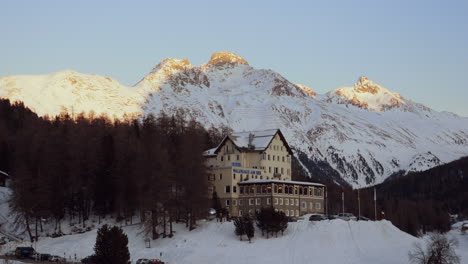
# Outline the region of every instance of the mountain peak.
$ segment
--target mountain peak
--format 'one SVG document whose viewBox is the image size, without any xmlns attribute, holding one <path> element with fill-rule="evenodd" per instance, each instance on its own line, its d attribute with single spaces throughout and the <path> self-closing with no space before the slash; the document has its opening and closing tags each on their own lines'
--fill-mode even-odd
<svg viewBox="0 0 468 264">
<path fill-rule="evenodd" d="M 358 80 L 354 85 L 354 90 L 355 88 L 356 92 L 363 93 L 377 94 L 380 90 L 385 89 L 371 80 L 370 80 L 365 76 L 361 76 Z"/>
<path fill-rule="evenodd" d="M 163 69 L 171 71 L 178 71 L 193 67 L 193 66 L 189 61 L 188 59 L 179 59 L 167 58 L 155 66 L 153 68 L 152 73 L 161 70 L 159 69 Z"/>
<path fill-rule="evenodd" d="M 247 61 L 241 57 L 234 53 L 229 52 L 225 51 L 223 51 L 212 54 L 210 61 L 209 60 L 208 65 L 232 64 L 240 64 L 249 65 Z"/>
</svg>

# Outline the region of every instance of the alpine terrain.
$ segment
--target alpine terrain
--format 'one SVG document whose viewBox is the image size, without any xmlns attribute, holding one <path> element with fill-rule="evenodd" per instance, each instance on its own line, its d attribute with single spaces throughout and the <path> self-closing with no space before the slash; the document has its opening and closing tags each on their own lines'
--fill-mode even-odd
<svg viewBox="0 0 468 264">
<path fill-rule="evenodd" d="M 392 92 L 365 77 L 360 77 L 352 87 L 340 87 L 321 96 L 305 85 L 294 84 L 274 71 L 252 68 L 247 61 L 233 53 L 221 52 L 212 55 L 207 63 L 196 67 L 186 59 L 167 59 L 158 64 L 142 80 L 132 87 L 127 87 L 110 78 L 97 75 L 83 74 L 68 70 L 47 75 L 27 76 L 9 76 L 0 78 L 0 98 L 21 102 L 41 116 L 53 116 L 65 112 L 72 114 L 94 112 L 95 115 L 106 114 L 111 117 L 118 118 L 159 113 L 163 111 L 170 114 L 176 113 L 195 119 L 207 127 L 229 127 L 236 131 L 250 131 L 260 129 L 279 128 L 288 140 L 306 173 L 318 177 L 331 177 L 338 181 L 345 181 L 354 186 L 365 186 L 381 182 L 391 175 L 427 169 L 468 155 L 468 119 L 449 112 L 438 112 Z"/>
</svg>

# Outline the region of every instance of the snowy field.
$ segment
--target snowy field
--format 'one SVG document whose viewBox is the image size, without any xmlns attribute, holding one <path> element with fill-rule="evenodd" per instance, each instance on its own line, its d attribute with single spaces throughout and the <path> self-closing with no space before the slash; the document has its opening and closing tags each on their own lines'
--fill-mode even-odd
<svg viewBox="0 0 468 264">
<path fill-rule="evenodd" d="M 422 240 L 411 236 L 399 230 L 388 221 L 372 222 L 347 222 L 340 220 L 313 222 L 303 220 L 296 223 L 291 223 L 283 236 L 267 239 L 260 236 L 258 230 L 252 243 L 241 241 L 234 234 L 234 228 L 232 222 L 202 222 L 198 228 L 189 232 L 182 226 L 176 226 L 177 233 L 175 237 L 156 240 L 151 242 L 151 248 L 146 248 L 141 231 L 138 226 L 123 227 L 129 238 L 129 247 L 133 263 L 139 258 L 160 258 L 169 263 L 219 263 L 223 264 L 234 263 L 379 263 L 408 263 L 408 251 L 414 243 Z M 72 256 L 76 255 L 78 259 L 92 254 L 96 235 L 96 230 L 87 233 L 65 236 L 57 238 L 42 238 L 36 245 L 38 252 Z M 458 254 L 462 256 L 462 263 L 468 263 L 468 235 L 462 236 L 451 230 L 449 235 L 457 237 L 459 241 Z M 13 248 L 18 244 L 12 243 L 3 248 Z"/>
</svg>

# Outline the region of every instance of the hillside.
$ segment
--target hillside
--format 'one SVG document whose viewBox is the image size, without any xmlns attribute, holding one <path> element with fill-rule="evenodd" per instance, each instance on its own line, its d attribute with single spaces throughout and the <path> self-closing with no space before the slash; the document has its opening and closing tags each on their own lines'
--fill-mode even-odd
<svg viewBox="0 0 468 264">
<path fill-rule="evenodd" d="M 56 115 L 63 111 L 75 113 L 93 111 L 98 114 L 105 113 L 112 116 L 159 114 L 162 110 L 169 114 L 179 113 L 188 119 L 193 118 L 207 127 L 229 127 L 236 131 L 247 131 L 259 129 L 280 128 L 295 152 L 306 172 L 318 178 L 332 178 L 337 181 L 346 182 L 356 187 L 379 183 L 395 173 L 424 170 L 468 155 L 468 119 L 448 112 L 439 112 L 405 98 L 362 76 L 353 87 L 342 87 L 323 95 L 319 95 L 308 87 L 294 84 L 274 71 L 254 68 L 243 58 L 233 53 L 221 52 L 212 55 L 210 61 L 200 66 L 194 66 L 186 59 L 167 59 L 156 65 L 142 80 L 132 87 L 127 87 L 110 78 L 67 71 L 41 76 L 11 76 L 0 78 L 0 97 L 22 102 L 40 115 Z"/>
</svg>

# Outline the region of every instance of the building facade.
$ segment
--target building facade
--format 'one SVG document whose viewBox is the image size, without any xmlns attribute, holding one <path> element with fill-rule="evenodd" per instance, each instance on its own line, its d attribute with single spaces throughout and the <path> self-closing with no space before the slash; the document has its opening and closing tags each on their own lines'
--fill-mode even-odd
<svg viewBox="0 0 468 264">
<path fill-rule="evenodd" d="M 205 152 L 206 162 L 209 168 L 208 182 L 210 186 L 209 192 L 211 196 L 215 191 L 221 201 L 222 206 L 228 209 L 232 216 L 239 216 L 247 213 L 251 214 L 262 207 L 272 206 L 278 210 L 283 211 L 289 216 L 298 216 L 311 212 L 324 213 L 324 185 L 314 183 L 291 181 L 291 166 L 292 152 L 280 130 L 279 129 L 258 131 L 234 133 L 225 137 L 218 146 Z"/>
</svg>

